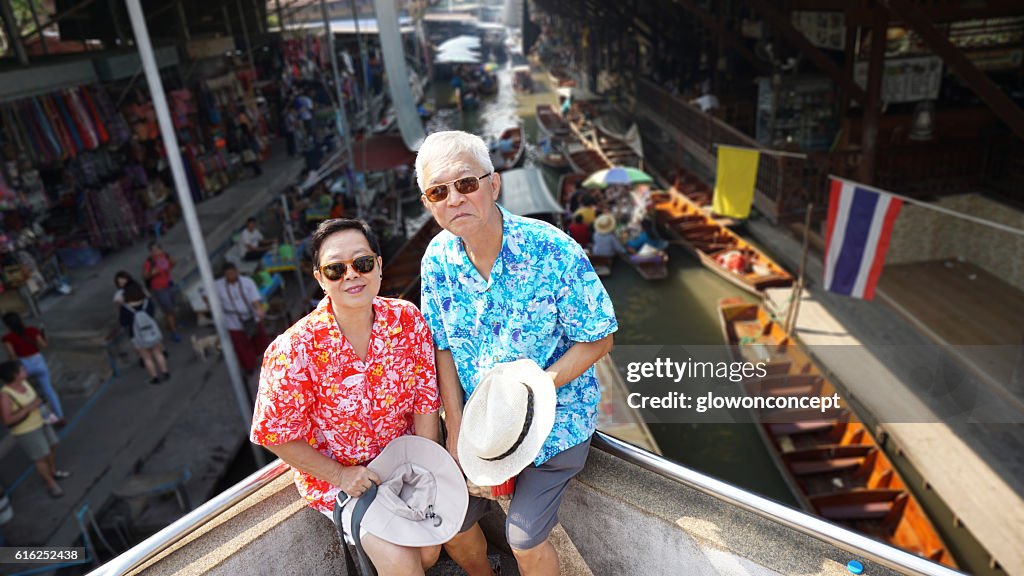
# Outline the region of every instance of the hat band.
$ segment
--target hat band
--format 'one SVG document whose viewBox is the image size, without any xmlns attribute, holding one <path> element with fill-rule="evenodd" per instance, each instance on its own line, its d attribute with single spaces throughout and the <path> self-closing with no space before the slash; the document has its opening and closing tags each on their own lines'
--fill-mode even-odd
<svg viewBox="0 0 1024 576">
<path fill-rule="evenodd" d="M 527 389 L 527 408 L 522 430 L 519 436 L 512 446 L 506 451 L 498 456 L 489 458 L 481 457 L 482 460 L 493 462 L 504 459 L 514 453 L 521 445 L 527 436 L 532 422 L 534 410 L 534 395 L 532 388 L 522 383 Z"/>
</svg>

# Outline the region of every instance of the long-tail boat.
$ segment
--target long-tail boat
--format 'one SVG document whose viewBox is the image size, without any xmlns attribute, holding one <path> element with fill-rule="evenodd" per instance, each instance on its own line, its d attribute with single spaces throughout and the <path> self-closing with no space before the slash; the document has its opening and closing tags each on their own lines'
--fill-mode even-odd
<svg viewBox="0 0 1024 576">
<path fill-rule="evenodd" d="M 840 397 L 840 407 L 823 413 L 818 410 L 761 409 L 752 411 L 769 452 L 782 472 L 791 490 L 807 511 L 849 528 L 926 558 L 955 568 L 956 564 L 949 550 L 903 479 L 867 428 L 856 416 L 831 382 L 825 377 L 800 344 L 783 329 L 760 305 L 747 303 L 739 298 L 724 298 L 719 303 L 720 320 L 724 338 L 736 360 L 755 363 L 764 362 L 767 376 L 747 381 L 744 386 L 747 395 L 754 397 Z"/>
<path fill-rule="evenodd" d="M 662 200 L 656 204 L 658 220 L 670 240 L 681 245 L 696 255 L 706 267 L 728 281 L 752 293 L 760 295 L 765 288 L 790 286 L 793 281 L 792 275 L 757 248 L 746 241 L 723 224 L 717 221 L 683 193 L 673 188 L 660 194 Z"/>
<path fill-rule="evenodd" d="M 420 293 L 420 266 L 423 254 L 432 239 L 442 230 L 433 218 L 427 218 L 415 234 L 409 238 L 399 251 L 386 262 L 383 269 L 381 286 L 379 292 L 380 296 L 405 299 L 418 304 Z"/>
</svg>

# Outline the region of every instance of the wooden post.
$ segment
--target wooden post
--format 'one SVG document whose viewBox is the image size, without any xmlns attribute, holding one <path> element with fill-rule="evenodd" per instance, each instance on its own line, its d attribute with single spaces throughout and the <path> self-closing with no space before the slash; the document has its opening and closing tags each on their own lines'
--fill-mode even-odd
<svg viewBox="0 0 1024 576">
<path fill-rule="evenodd" d="M 801 260 L 798 277 L 790 304 L 787 310 L 787 316 L 785 324 L 785 331 L 787 335 L 791 335 L 796 326 L 805 280 L 807 262 L 809 250 L 809 241 L 810 229 L 814 205 L 813 203 L 808 203 L 804 224 Z"/>
<path fill-rule="evenodd" d="M 861 159 L 858 170 L 858 179 L 862 182 L 869 185 L 874 183 L 876 168 L 878 127 L 881 110 L 880 96 L 884 71 L 884 59 L 886 44 L 886 33 L 888 21 L 887 11 L 878 7 L 871 29 L 871 48 L 869 62 L 868 80 L 866 89 L 867 99 L 863 104 L 863 116 L 861 140 Z"/>
</svg>

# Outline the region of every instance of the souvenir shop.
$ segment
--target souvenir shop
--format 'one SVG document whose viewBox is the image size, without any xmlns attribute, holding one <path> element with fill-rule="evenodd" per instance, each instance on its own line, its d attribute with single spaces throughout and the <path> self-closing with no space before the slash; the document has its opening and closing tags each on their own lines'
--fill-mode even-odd
<svg viewBox="0 0 1024 576">
<path fill-rule="evenodd" d="M 161 235 L 181 218 L 174 196 L 173 185 L 153 105 L 143 82 L 137 76 L 101 83 L 98 75 L 94 81 L 21 97 L 0 98 L 0 290 L 17 292 L 25 304 L 20 308 L 33 311 L 33 299 L 48 289 L 68 290 L 61 270 L 94 265 L 104 253 Z M 174 66 L 162 72 L 192 196 L 198 202 L 217 194 L 235 179 L 249 176 L 243 159 L 264 158 L 269 148 L 265 105 L 254 94 L 255 75 L 230 70 L 214 78 L 184 82 Z"/>
</svg>

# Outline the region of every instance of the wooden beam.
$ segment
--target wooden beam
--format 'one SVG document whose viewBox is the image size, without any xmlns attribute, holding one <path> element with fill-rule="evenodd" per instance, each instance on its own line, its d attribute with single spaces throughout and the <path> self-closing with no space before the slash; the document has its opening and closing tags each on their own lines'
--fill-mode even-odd
<svg viewBox="0 0 1024 576">
<path fill-rule="evenodd" d="M 934 28 L 921 10 L 906 0 L 882 0 L 894 14 L 900 17 L 904 23 L 916 32 L 930 49 L 944 61 L 990 108 L 997 115 L 1010 127 L 1019 138 L 1024 139 L 1024 113 L 984 72 L 980 70 L 955 46 L 944 35 Z"/>
<path fill-rule="evenodd" d="M 770 65 L 758 59 L 742 42 L 734 33 L 728 30 L 720 23 L 716 17 L 703 9 L 693 0 L 673 0 L 678 4 L 698 18 L 705 27 L 711 30 L 723 40 L 741 56 L 752 64 L 761 74 L 768 74 L 772 72 Z"/>
<path fill-rule="evenodd" d="M 816 47 L 799 31 L 794 28 L 787 17 L 781 14 L 764 0 L 749 0 L 755 9 L 763 15 L 780 34 L 792 43 L 813 62 L 816 66 L 830 77 L 852 97 L 862 104 L 867 103 L 867 93 L 848 76 L 827 56 Z"/>
</svg>

